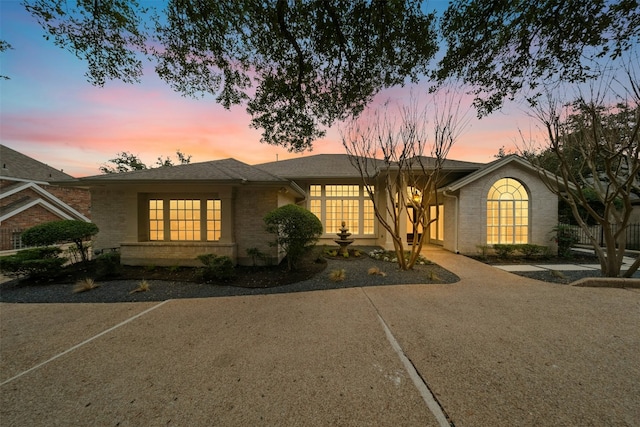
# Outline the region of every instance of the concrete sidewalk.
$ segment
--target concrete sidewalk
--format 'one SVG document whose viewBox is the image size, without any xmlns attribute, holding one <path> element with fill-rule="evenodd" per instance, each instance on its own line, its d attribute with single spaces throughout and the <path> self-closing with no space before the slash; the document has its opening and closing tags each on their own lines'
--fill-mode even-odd
<svg viewBox="0 0 640 427">
<path fill-rule="evenodd" d="M 494 267 L 510 272 L 525 272 L 548 271 L 599 271 L 601 267 L 600 263 L 585 264 L 568 262 L 561 264 L 516 264 L 494 265 Z M 635 261 L 635 259 L 630 257 L 624 256 L 621 271 L 627 271 Z M 585 253 L 593 255 L 595 251 L 585 249 L 573 248 L 572 251 Z"/>
<path fill-rule="evenodd" d="M 91 425 L 147 426 L 164 425 L 210 426 L 337 425 L 442 426 L 419 387 L 423 379 L 442 410 L 456 426 L 568 425 L 638 425 L 640 418 L 640 292 L 636 290 L 568 287 L 526 279 L 442 250 L 429 249 L 427 257 L 461 277 L 461 282 L 449 285 L 415 285 L 362 288 L 276 295 L 167 301 L 162 303 L 83 304 L 0 304 L 0 426 Z"/>
</svg>

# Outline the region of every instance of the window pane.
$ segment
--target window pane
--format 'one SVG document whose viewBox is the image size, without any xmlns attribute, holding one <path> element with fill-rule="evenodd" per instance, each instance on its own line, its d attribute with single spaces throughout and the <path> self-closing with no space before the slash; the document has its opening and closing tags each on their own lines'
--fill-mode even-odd
<svg viewBox="0 0 640 427">
<path fill-rule="evenodd" d="M 490 189 L 487 196 L 487 244 L 520 244 L 528 242 L 528 219 L 529 215 L 528 204 L 528 195 L 524 186 L 517 180 L 510 178 L 504 178 L 497 181 Z"/>
<path fill-rule="evenodd" d="M 164 240 L 163 200 L 149 200 L 149 239 L 153 241 Z"/>
<path fill-rule="evenodd" d="M 317 217 L 322 221 L 321 212 L 321 200 L 310 200 L 310 211 Z"/>
<path fill-rule="evenodd" d="M 374 206 L 372 201 L 368 198 L 364 199 L 363 216 L 363 234 L 367 235 L 371 235 L 375 234 L 375 219 Z"/>
<path fill-rule="evenodd" d="M 366 234 L 371 235 L 375 234 L 375 218 L 373 205 L 366 190 L 360 185 L 311 185 L 309 189 L 310 195 L 309 208 L 323 223 L 325 234 L 331 234 L 338 233 L 343 221 L 352 234 Z"/>
<path fill-rule="evenodd" d="M 171 240 L 188 241 L 200 240 L 200 200 L 171 200 L 170 205 L 169 220 Z"/>
<path fill-rule="evenodd" d="M 326 224 L 325 229 L 326 233 L 338 233 L 341 227 L 341 223 L 345 222 L 347 227 L 352 234 L 359 234 L 359 224 L 358 220 L 359 214 L 359 200 L 326 200 Z"/>
<path fill-rule="evenodd" d="M 206 224 L 207 229 L 206 231 L 208 241 L 215 241 L 220 240 L 221 228 L 221 201 L 217 199 L 213 200 L 207 200 L 207 219 Z"/>
<path fill-rule="evenodd" d="M 360 194 L 360 185 L 326 185 L 326 197 L 358 197 Z"/>
</svg>

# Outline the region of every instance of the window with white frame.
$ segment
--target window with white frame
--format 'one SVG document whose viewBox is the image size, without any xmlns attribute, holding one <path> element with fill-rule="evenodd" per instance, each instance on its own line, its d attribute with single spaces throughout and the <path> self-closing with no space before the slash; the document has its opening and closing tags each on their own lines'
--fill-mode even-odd
<svg viewBox="0 0 640 427">
<path fill-rule="evenodd" d="M 375 235 L 375 217 L 373 204 L 363 185 L 332 185 L 311 185 L 309 191 L 310 198 L 309 203 L 309 209 L 320 219 L 323 224 L 325 234 L 339 233 L 343 221 L 353 235 Z"/>
<path fill-rule="evenodd" d="M 221 227 L 221 203 L 219 199 L 201 199 L 153 198 L 148 201 L 148 217 L 149 241 L 216 241 L 220 239 Z"/>
<path fill-rule="evenodd" d="M 517 180 L 512 178 L 502 178 L 494 183 L 487 195 L 487 244 L 524 244 L 528 243 L 529 226 L 529 196 L 523 184 Z"/>
</svg>

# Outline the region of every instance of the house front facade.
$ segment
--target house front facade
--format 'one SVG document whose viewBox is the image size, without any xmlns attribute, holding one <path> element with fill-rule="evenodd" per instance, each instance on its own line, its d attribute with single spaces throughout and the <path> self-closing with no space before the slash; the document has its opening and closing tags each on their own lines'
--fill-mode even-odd
<svg viewBox="0 0 640 427">
<path fill-rule="evenodd" d="M 93 245 L 96 250 L 120 250 L 122 264 L 167 266 L 198 265 L 197 256 L 206 253 L 229 256 L 238 264 L 249 264 L 254 261 L 249 252 L 258 250 L 276 263 L 283 256 L 270 243 L 274 237 L 264 231 L 263 217 L 266 213 L 285 204 L 294 203 L 305 207 L 319 218 L 325 228 L 319 244 L 334 245 L 343 221 L 358 245 L 393 248 L 392 238 L 375 216 L 374 202 L 382 212 L 389 212 L 388 199 L 383 190 L 397 172 L 390 167 L 366 179 L 367 185 L 374 190 L 372 199 L 366 190 L 363 179 L 346 154 L 323 154 L 255 165 L 250 165 L 230 159 L 82 178 L 64 182 L 65 186 L 87 188 L 91 193 L 94 221 L 100 230 Z M 401 216 L 402 239 L 408 242 L 424 232 L 425 243 L 439 245 L 455 253 L 478 254 L 479 248 L 499 243 L 553 245 L 550 233 L 557 224 L 557 198 L 544 184 L 535 168 L 518 156 L 510 156 L 487 164 L 445 160 L 435 194 L 430 196 L 429 215 L 435 221 L 425 230 L 415 230 L 408 216 L 413 213 L 408 205 L 405 217 Z"/>
</svg>

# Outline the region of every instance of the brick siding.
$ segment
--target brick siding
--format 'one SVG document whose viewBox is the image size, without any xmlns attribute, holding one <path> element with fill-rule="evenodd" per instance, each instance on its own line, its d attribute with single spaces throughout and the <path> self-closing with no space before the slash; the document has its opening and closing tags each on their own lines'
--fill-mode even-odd
<svg viewBox="0 0 640 427">
<path fill-rule="evenodd" d="M 250 256 L 246 254 L 247 249 L 256 248 L 269 257 L 273 262 L 278 262 L 280 255 L 275 247 L 268 246 L 276 237 L 265 231 L 264 217 L 267 213 L 280 206 L 294 201 L 278 193 L 278 188 L 256 188 L 240 187 L 237 192 L 234 203 L 235 240 L 238 246 L 238 264 L 250 265 L 253 261 Z"/>
<path fill-rule="evenodd" d="M 36 225 L 47 222 L 61 220 L 62 218 L 40 205 L 36 205 L 13 216 L 3 221 L 0 225 L 0 250 L 9 250 L 13 249 L 11 239 L 12 234 L 21 232 Z M 91 218 L 91 198 L 89 190 L 74 188 L 66 188 L 41 184 L 37 184 L 44 190 L 48 192 L 85 216 Z M 42 198 L 40 194 L 31 188 L 23 190 L 2 199 L 0 207 L 6 207 L 26 199 L 30 200 L 34 200 Z M 1 180 L 2 187 L 6 187 L 11 184 L 15 184 L 15 182 L 6 180 Z"/>
</svg>

